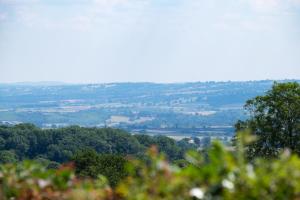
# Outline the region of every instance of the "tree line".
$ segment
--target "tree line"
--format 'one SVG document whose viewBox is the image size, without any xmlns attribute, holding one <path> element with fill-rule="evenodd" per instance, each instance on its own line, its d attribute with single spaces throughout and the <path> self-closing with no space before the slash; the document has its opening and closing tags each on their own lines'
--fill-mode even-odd
<svg viewBox="0 0 300 200">
<path fill-rule="evenodd" d="M 182 159 L 185 153 L 188 149 L 195 148 L 195 146 L 188 144 L 188 141 L 184 140 L 178 142 L 168 137 L 162 136 L 132 135 L 122 130 L 109 128 L 87 128 L 76 126 L 72 126 L 64 128 L 54 129 L 42 129 L 37 127 L 32 124 L 20 124 L 13 126 L 0 126 L 0 163 L 13 162 L 29 159 L 52 162 L 52 166 L 56 163 L 62 163 L 70 161 L 77 152 L 87 149 L 91 149 L 100 154 L 110 154 L 124 156 L 133 156 L 142 158 L 146 149 L 152 145 L 156 145 L 160 151 L 166 154 L 171 161 L 175 160 Z"/>
</svg>

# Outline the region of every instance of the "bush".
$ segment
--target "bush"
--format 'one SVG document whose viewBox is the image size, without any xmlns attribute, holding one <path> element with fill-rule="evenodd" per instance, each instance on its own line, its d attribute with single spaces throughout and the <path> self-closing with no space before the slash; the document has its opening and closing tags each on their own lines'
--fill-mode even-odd
<svg viewBox="0 0 300 200">
<path fill-rule="evenodd" d="M 108 199 L 140 200 L 161 199 L 167 200 L 200 199 L 222 199 L 226 200 L 245 199 L 300 199 L 300 158 L 296 155 L 292 155 L 286 150 L 277 158 L 270 159 L 256 158 L 249 163 L 244 156 L 244 149 L 246 141 L 253 140 L 243 135 L 241 138 L 237 137 L 237 145 L 234 151 L 228 150 L 218 143 L 214 142 L 210 148 L 206 151 L 208 155 L 203 155 L 197 152 L 190 152 L 185 156 L 188 163 L 180 167 L 169 163 L 164 155 L 159 154 L 155 147 L 151 147 L 148 152 L 149 158 L 147 161 L 135 160 L 131 160 L 128 169 L 129 176 L 120 181 L 114 190 L 111 190 L 102 176 L 95 180 L 76 178 L 72 170 L 67 167 L 63 167 L 57 170 L 47 170 L 42 166 L 29 162 L 25 162 L 18 164 L 6 164 L 1 167 L 0 186 L 1 195 L 6 199 L 87 199 L 93 200 Z"/>
<path fill-rule="evenodd" d="M 34 199 L 38 200 L 43 199 L 51 200 L 62 199 L 73 199 L 77 200 L 86 199 L 111 199 L 111 191 L 107 185 L 104 177 L 100 177 L 96 180 L 88 180 L 90 179 L 81 180 L 77 179 L 74 174 L 72 168 L 65 166 L 57 170 L 48 170 L 43 166 L 33 162 L 25 161 L 18 164 L 8 164 L 1 166 L 0 173 L 0 199 L 6 200 L 11 199 L 29 200 Z"/>
<path fill-rule="evenodd" d="M 15 151 L 3 150 L 1 151 L 0 152 L 0 163 L 13 163 L 17 162 L 18 159 L 17 158 L 16 154 L 13 152 Z"/>
<path fill-rule="evenodd" d="M 118 187 L 117 192 L 119 195 L 131 200 L 138 199 L 171 199 L 236 199 L 296 199 L 300 198 L 300 160 L 298 156 L 294 155 L 290 155 L 288 151 L 282 153 L 280 158 L 272 160 L 257 159 L 252 163 L 248 163 L 244 158 L 243 151 L 244 143 L 240 142 L 237 151 L 227 151 L 223 146 L 218 143 L 214 143 L 212 147 L 208 150 L 208 157 L 206 158 L 195 152 L 190 152 L 186 158 L 190 164 L 183 168 L 170 165 L 163 157 L 158 155 L 156 149 L 151 149 L 149 153 L 152 159 L 150 163 L 142 163 L 138 161 L 133 162 L 135 167 L 131 169 L 132 175 Z"/>
</svg>

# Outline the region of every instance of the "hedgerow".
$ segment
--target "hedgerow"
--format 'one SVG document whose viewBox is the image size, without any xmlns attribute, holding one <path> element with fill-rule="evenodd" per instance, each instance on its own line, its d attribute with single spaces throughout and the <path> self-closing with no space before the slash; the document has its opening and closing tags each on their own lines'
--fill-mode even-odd
<svg viewBox="0 0 300 200">
<path fill-rule="evenodd" d="M 129 175 L 125 178 L 112 190 L 105 177 L 101 176 L 95 179 L 82 179 L 75 176 L 72 165 L 65 165 L 56 170 L 46 168 L 31 161 L 27 161 L 16 164 L 6 164 L 1 166 L 0 173 L 0 195 L 2 200 L 15 199 L 25 200 L 34 199 L 38 200 L 43 199 L 53 200 L 60 199 L 75 199 L 97 200 L 108 199 L 141 200 L 149 200 L 162 199 L 166 200 L 199 199 L 270 199 L 300 199 L 300 159 L 297 155 L 293 155 L 287 150 L 283 151 L 278 158 L 267 159 L 259 158 L 249 161 L 244 157 L 245 143 L 250 138 L 247 136 L 242 136 L 238 141 L 235 149 L 228 149 L 216 141 L 205 153 L 193 152 L 187 153 L 186 160 L 189 164 L 182 167 L 169 163 L 164 155 L 158 153 L 157 149 L 153 147 L 148 150 L 148 159 L 142 161 L 133 158 L 128 164 L 127 168 Z"/>
</svg>

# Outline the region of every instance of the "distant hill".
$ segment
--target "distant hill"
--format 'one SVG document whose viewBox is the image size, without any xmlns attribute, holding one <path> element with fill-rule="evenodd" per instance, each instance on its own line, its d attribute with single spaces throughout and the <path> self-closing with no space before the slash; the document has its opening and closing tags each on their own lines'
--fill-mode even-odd
<svg viewBox="0 0 300 200">
<path fill-rule="evenodd" d="M 164 84 L 150 83 L 120 83 L 98 84 L 68 84 L 48 82 L 36 83 L 0 84 L 0 122 L 11 124 L 22 122 L 29 122 L 45 128 L 73 125 L 105 127 L 105 126 L 122 128 L 132 132 L 146 132 L 152 134 L 158 133 L 172 135 L 176 136 L 178 133 L 201 134 L 224 135 L 232 133 L 232 126 L 236 120 L 246 117 L 242 108 L 246 100 L 261 94 L 270 89 L 274 81 L 270 80 L 263 81 L 231 82 L 203 82 Z"/>
</svg>

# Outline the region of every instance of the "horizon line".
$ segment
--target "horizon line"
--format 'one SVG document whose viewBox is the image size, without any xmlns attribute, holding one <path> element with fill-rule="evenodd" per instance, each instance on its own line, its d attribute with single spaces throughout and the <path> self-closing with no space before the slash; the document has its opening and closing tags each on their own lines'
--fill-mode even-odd
<svg viewBox="0 0 300 200">
<path fill-rule="evenodd" d="M 261 79 L 255 80 L 251 79 L 253 80 L 219 80 L 199 81 L 181 81 L 175 82 L 177 81 L 171 82 L 166 82 L 146 81 L 123 81 L 117 82 L 119 81 L 113 82 L 74 82 L 54 81 L 30 81 L 10 82 L 0 82 L 0 85 L 92 85 L 111 84 L 137 84 L 141 83 L 156 84 L 178 84 L 199 83 L 227 83 L 231 82 L 235 83 L 242 82 L 256 82 L 271 81 L 275 82 L 276 81 L 295 81 L 299 83 L 300 79 Z"/>
</svg>

